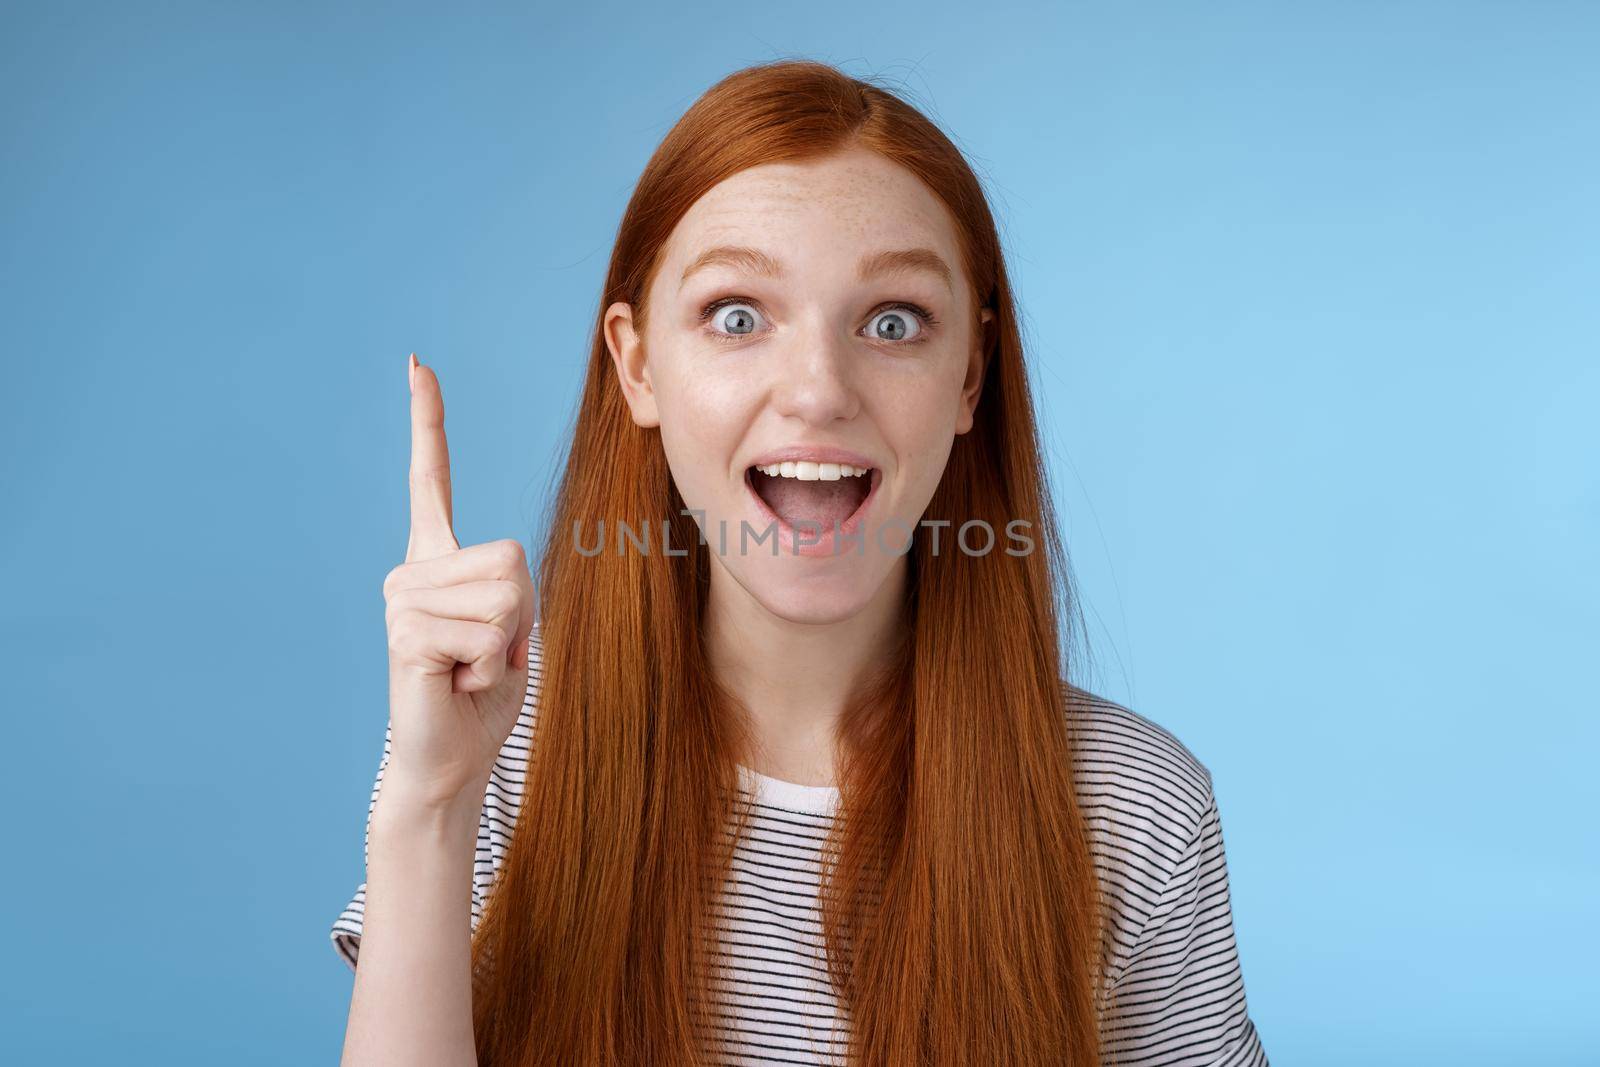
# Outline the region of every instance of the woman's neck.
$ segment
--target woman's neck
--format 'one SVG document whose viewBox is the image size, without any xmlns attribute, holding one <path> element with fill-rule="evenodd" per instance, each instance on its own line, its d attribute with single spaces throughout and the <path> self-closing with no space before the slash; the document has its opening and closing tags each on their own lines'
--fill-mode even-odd
<svg viewBox="0 0 1600 1067">
<path fill-rule="evenodd" d="M 748 708 L 755 750 L 744 757 L 745 764 L 762 774 L 806 785 L 834 785 L 835 725 L 854 691 L 891 651 L 904 623 L 903 604 L 908 569 L 906 556 L 901 556 L 870 602 L 853 616 L 830 623 L 795 623 L 772 614 L 720 567 L 713 564 L 705 624 L 707 654 L 714 677 Z"/>
</svg>

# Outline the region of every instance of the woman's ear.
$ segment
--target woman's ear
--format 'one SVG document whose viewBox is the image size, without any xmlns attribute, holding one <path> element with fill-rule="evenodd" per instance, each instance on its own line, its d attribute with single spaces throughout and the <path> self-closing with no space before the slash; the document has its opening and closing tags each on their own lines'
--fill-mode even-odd
<svg viewBox="0 0 1600 1067">
<path fill-rule="evenodd" d="M 646 360 L 643 341 L 634 326 L 631 304 L 617 301 L 607 308 L 603 322 L 603 332 L 624 396 L 636 425 L 647 428 L 659 427 L 659 414 Z"/>
<path fill-rule="evenodd" d="M 969 432 L 973 425 L 975 411 L 981 391 L 989 353 L 992 346 L 992 325 L 995 315 L 989 307 L 979 308 L 979 322 L 973 349 L 969 356 L 966 376 L 963 383 L 955 432 L 960 435 Z"/>
</svg>

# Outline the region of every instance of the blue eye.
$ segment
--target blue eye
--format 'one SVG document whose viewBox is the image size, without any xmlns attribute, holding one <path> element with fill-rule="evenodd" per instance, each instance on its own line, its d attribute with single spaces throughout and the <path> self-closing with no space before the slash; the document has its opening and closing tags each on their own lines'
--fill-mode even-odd
<svg viewBox="0 0 1600 1067">
<path fill-rule="evenodd" d="M 875 328 L 869 324 L 869 334 L 877 339 L 897 342 L 906 340 L 907 323 L 915 323 L 915 330 L 911 335 L 911 340 L 919 339 L 925 326 L 918 315 L 901 305 L 883 309 L 873 317 L 880 322 Z"/>
<path fill-rule="evenodd" d="M 925 308 L 909 302 L 898 302 L 880 307 L 868 322 L 869 339 L 900 345 L 916 344 L 926 340 L 929 329 L 940 321 Z M 755 302 L 743 297 L 724 297 L 707 304 L 700 313 L 700 323 L 710 324 L 709 334 L 718 341 L 729 342 L 738 341 L 757 332 Z M 724 308 L 732 309 L 729 315 L 719 317 L 718 312 Z M 718 327 L 715 320 L 720 320 L 722 327 Z"/>
<path fill-rule="evenodd" d="M 728 332 L 722 336 L 740 337 L 746 336 L 754 332 L 756 328 L 753 312 L 749 304 L 728 300 L 711 304 L 702 315 L 702 321 L 712 318 L 723 308 L 732 309 L 732 313 L 721 319 Z M 722 333 L 718 329 L 712 333 Z"/>
</svg>

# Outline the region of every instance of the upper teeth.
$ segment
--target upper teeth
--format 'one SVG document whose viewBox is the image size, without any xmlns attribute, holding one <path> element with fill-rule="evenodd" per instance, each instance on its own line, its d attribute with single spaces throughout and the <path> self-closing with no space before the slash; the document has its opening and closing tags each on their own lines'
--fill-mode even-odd
<svg viewBox="0 0 1600 1067">
<path fill-rule="evenodd" d="M 847 464 L 825 463 L 805 461 L 785 462 L 766 465 L 757 465 L 757 469 L 770 476 L 807 480 L 838 480 L 842 477 L 863 476 L 869 472 L 871 468 L 855 467 Z"/>
</svg>

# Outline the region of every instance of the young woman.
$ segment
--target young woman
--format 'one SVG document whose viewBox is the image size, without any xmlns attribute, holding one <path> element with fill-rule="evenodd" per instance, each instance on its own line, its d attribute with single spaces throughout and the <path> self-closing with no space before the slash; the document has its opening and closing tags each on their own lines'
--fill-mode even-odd
<svg viewBox="0 0 1600 1067">
<path fill-rule="evenodd" d="M 1235 953 L 1221 826 L 1207 770 L 1175 737 L 1142 717 L 1068 684 L 1063 639 L 1071 602 L 1046 490 L 1016 317 L 996 229 L 978 182 L 956 148 L 922 114 L 889 92 L 818 63 L 779 62 L 737 72 L 710 89 L 677 123 L 646 167 L 619 228 L 567 463 L 533 582 L 518 543 L 456 544 L 439 379 L 412 357 L 411 541 L 386 583 L 391 713 L 367 822 L 367 879 L 331 930 L 355 974 L 344 1064 L 856 1064 L 1264 1064 Z"/>
</svg>

